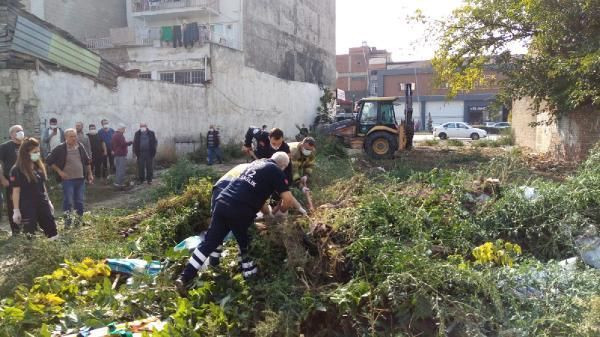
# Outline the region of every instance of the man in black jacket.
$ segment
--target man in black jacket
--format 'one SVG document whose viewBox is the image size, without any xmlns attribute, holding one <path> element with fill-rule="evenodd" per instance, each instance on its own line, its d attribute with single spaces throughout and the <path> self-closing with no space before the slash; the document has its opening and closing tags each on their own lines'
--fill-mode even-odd
<svg viewBox="0 0 600 337">
<path fill-rule="evenodd" d="M 149 130 L 146 123 L 140 123 L 140 129 L 134 134 L 133 151 L 137 159 L 138 167 L 138 178 L 141 185 L 145 180 L 149 185 L 152 184 L 153 176 L 153 163 L 157 150 L 157 141 L 154 131 Z"/>
</svg>

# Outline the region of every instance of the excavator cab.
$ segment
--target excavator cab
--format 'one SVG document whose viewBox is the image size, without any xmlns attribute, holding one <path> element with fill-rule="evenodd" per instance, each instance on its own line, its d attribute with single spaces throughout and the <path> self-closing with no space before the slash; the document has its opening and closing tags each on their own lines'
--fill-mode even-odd
<svg viewBox="0 0 600 337">
<path fill-rule="evenodd" d="M 376 159 L 382 159 L 391 158 L 398 149 L 400 144 L 400 125 L 396 122 L 394 104 L 398 97 L 374 97 L 362 99 L 359 103 L 359 111 L 356 122 L 356 132 L 355 137 L 363 140 L 363 147 L 370 156 Z"/>
<path fill-rule="evenodd" d="M 404 120 L 399 124 L 396 119 L 395 114 L 395 107 L 398 97 L 372 97 L 363 99 L 358 102 L 358 111 L 356 119 L 345 120 L 320 127 L 323 133 L 332 135 L 339 138 L 347 145 L 355 149 L 364 149 L 371 158 L 378 159 L 387 159 L 392 158 L 395 152 L 400 149 L 410 149 L 412 144 L 407 135 L 407 124 Z M 410 114 L 412 117 L 412 104 L 409 100 Z M 413 97 L 409 87 L 407 97 Z"/>
</svg>

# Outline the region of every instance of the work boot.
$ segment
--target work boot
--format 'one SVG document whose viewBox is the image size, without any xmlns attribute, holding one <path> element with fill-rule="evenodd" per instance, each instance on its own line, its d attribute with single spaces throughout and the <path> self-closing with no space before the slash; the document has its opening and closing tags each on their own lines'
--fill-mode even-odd
<svg viewBox="0 0 600 337">
<path fill-rule="evenodd" d="M 240 267 L 243 277 L 247 280 L 255 278 L 258 273 L 258 269 L 254 262 L 250 259 L 249 258 L 245 258 L 240 261 Z"/>
<path fill-rule="evenodd" d="M 175 282 L 175 286 L 180 296 L 184 298 L 187 298 L 189 289 L 190 289 L 191 285 L 191 280 L 187 281 L 185 279 L 183 276 L 179 276 L 176 280 Z"/>
</svg>

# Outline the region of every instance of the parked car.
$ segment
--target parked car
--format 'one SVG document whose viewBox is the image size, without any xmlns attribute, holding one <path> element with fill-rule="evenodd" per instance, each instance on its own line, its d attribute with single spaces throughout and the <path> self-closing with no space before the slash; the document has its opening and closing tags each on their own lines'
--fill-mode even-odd
<svg viewBox="0 0 600 337">
<path fill-rule="evenodd" d="M 499 129 L 504 129 L 511 128 L 511 124 L 507 122 L 498 122 L 500 123 L 495 123 L 494 128 Z"/>
<path fill-rule="evenodd" d="M 443 140 L 450 138 L 471 138 L 472 140 L 476 140 L 487 137 L 487 132 L 484 130 L 478 128 L 474 128 L 469 125 L 465 123 L 459 122 L 457 123 L 451 122 L 445 123 L 435 128 L 433 133 L 434 137 L 438 137 Z"/>
<path fill-rule="evenodd" d="M 488 128 L 493 127 L 498 123 L 496 122 L 485 122 L 484 125 L 484 127 Z"/>
</svg>

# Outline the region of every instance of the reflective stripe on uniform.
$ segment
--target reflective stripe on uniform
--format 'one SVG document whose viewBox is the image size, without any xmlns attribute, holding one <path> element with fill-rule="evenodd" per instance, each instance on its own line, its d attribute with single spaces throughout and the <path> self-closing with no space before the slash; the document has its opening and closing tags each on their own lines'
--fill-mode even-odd
<svg viewBox="0 0 600 337">
<path fill-rule="evenodd" d="M 249 271 L 245 271 L 242 273 L 244 277 L 248 277 L 252 275 L 257 274 L 258 270 L 256 267 L 255 268 Z"/>
</svg>

